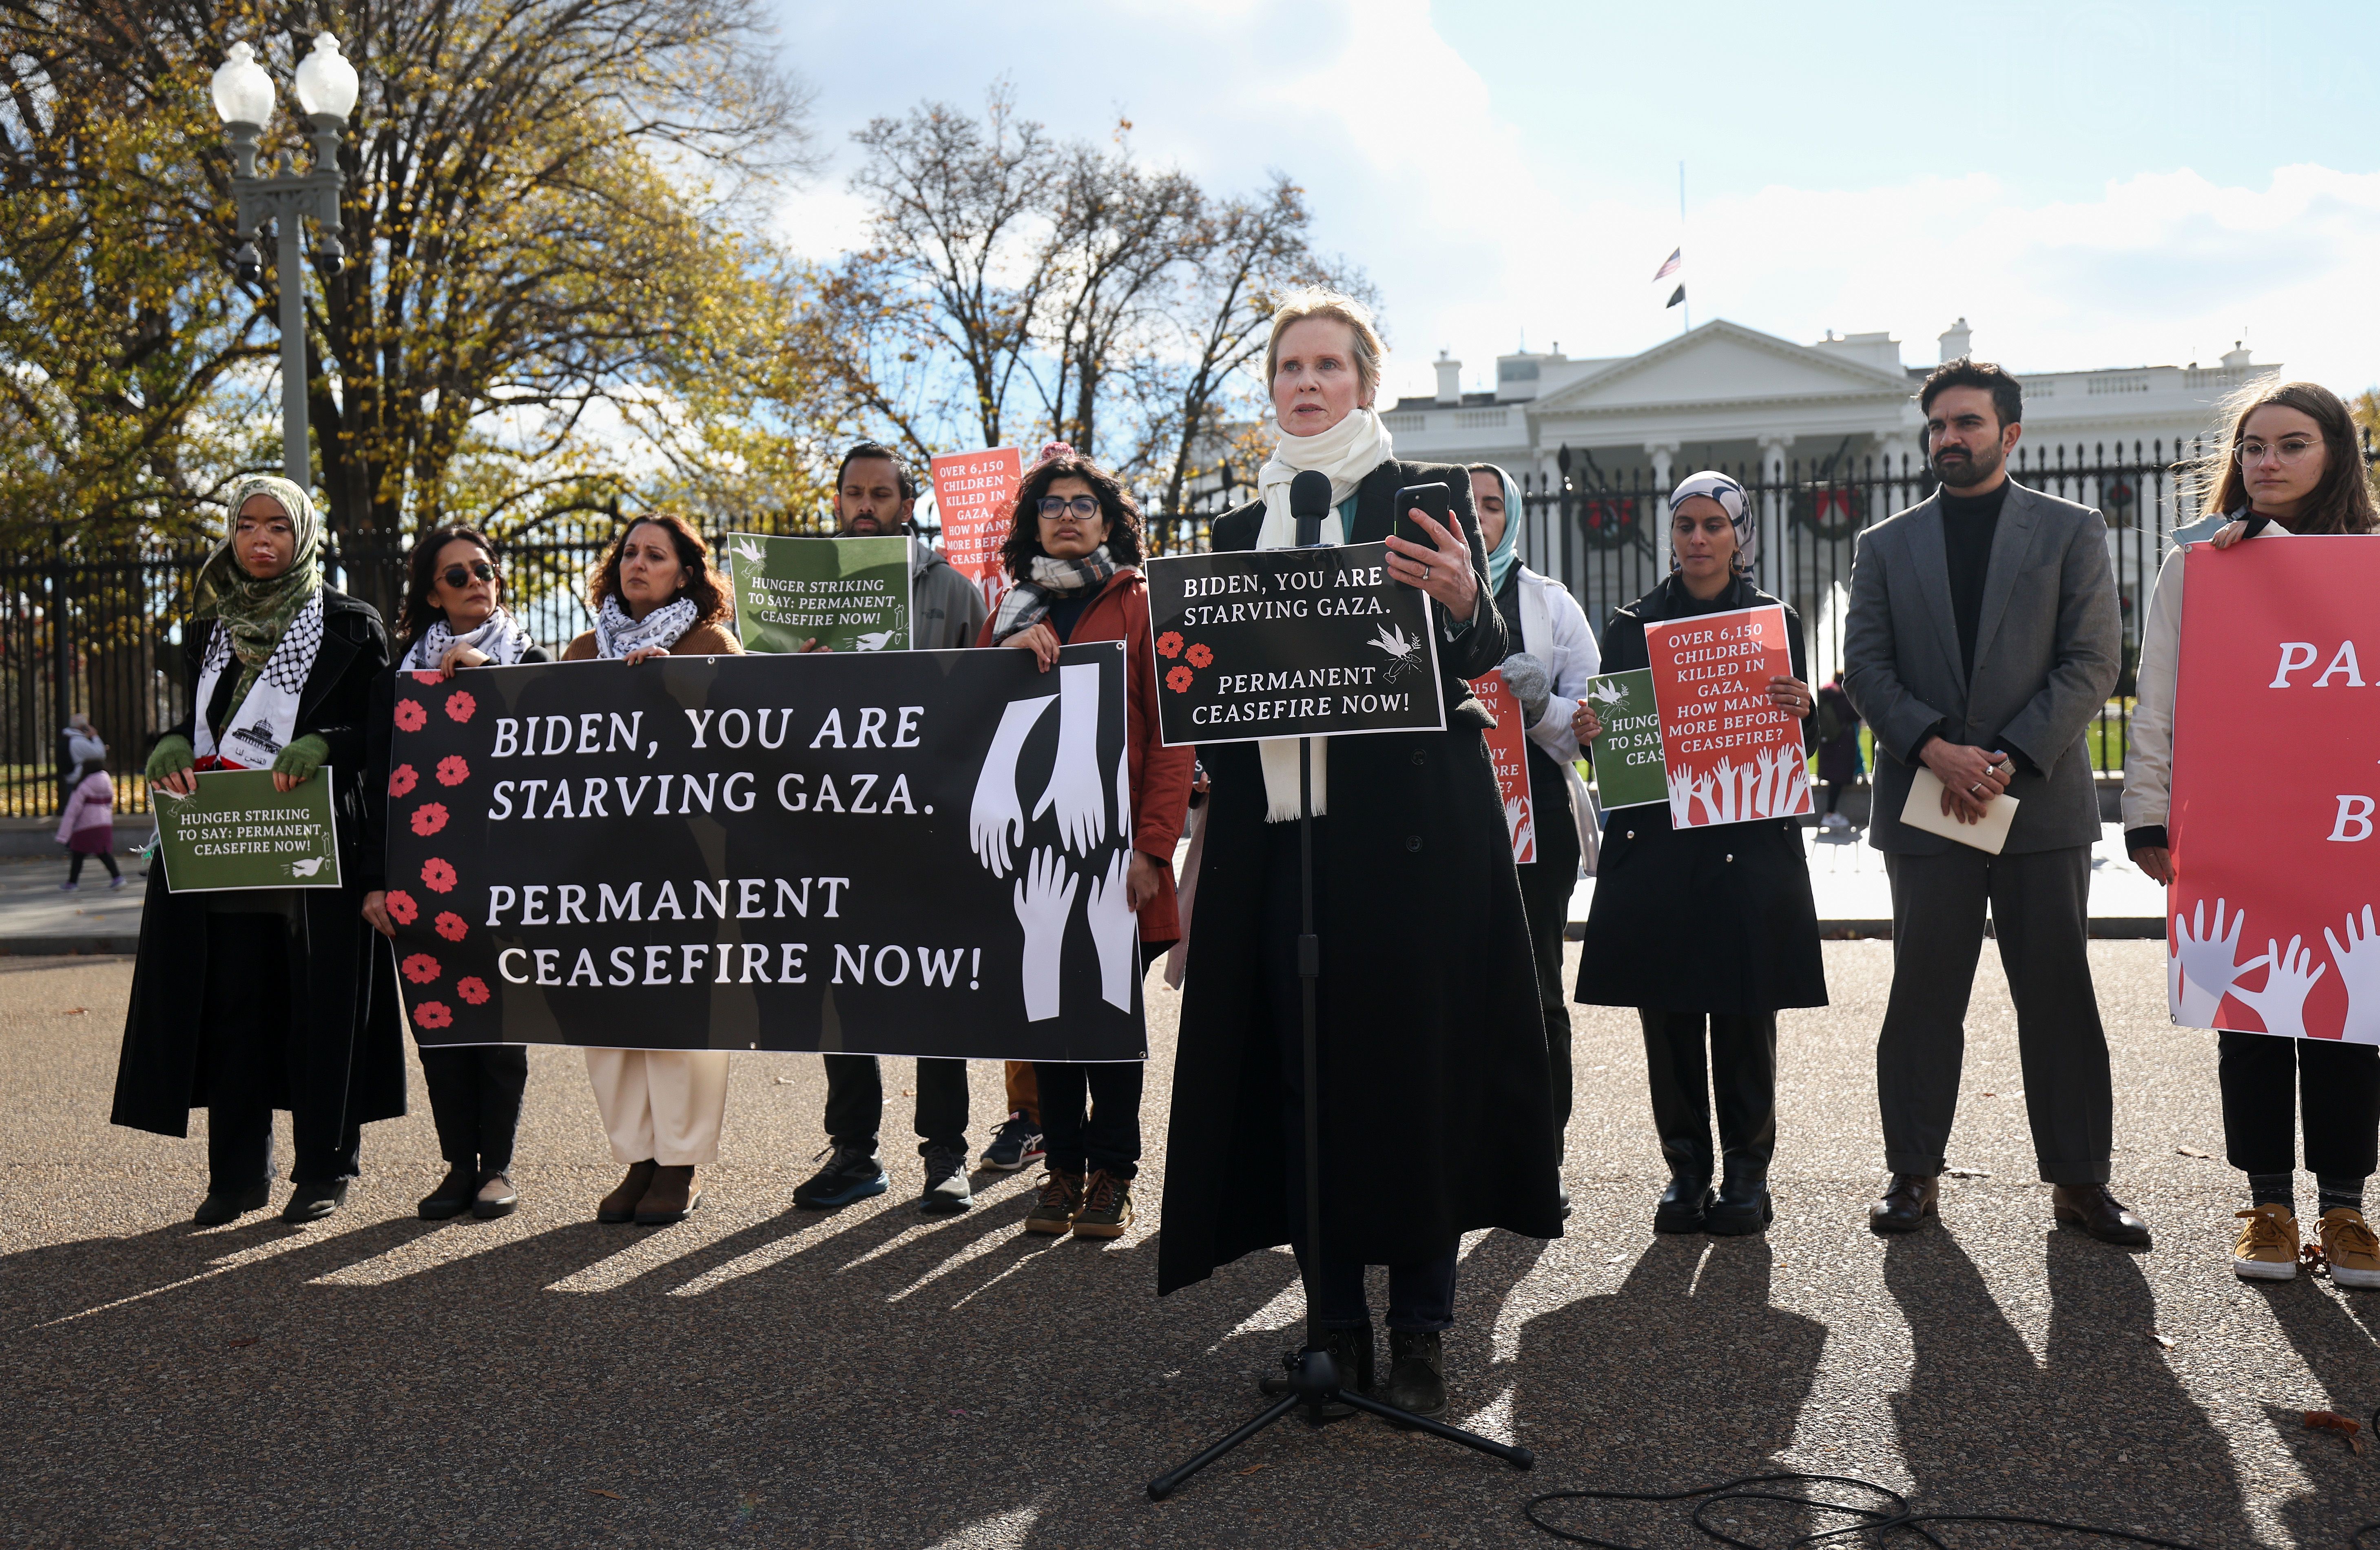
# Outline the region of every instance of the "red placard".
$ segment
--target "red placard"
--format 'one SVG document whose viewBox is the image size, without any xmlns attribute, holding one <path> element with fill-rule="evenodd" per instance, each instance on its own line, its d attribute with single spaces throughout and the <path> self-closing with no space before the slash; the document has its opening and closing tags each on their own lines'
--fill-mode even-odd
<svg viewBox="0 0 2380 1550">
<path fill-rule="evenodd" d="M 2380 1044 L 2380 934 L 2373 929 L 2380 883 L 2380 631 L 2370 601 L 2380 585 L 2380 542 L 2362 536 L 2258 539 L 2222 552 L 2202 544 L 2188 551 L 2175 720 L 2169 839 L 2178 874 L 2169 888 L 2169 1009 L 2182 1025 Z"/>
<path fill-rule="evenodd" d="M 942 553 L 950 564 L 976 584 L 994 611 L 1010 584 L 1000 566 L 999 551 L 1007 535 L 1014 495 L 1023 475 L 1021 450 L 1014 446 L 932 457 L 930 470 L 941 523 Z"/>
<path fill-rule="evenodd" d="M 1502 799 L 1515 865 L 1532 864 L 1536 858 L 1534 814 L 1526 757 L 1527 739 L 1522 706 L 1498 671 L 1471 681 L 1471 686 L 1497 723 L 1485 733 Z"/>
<path fill-rule="evenodd" d="M 1813 812 L 1802 722 L 1768 698 L 1768 680 L 1792 673 L 1785 612 L 1779 604 L 1646 624 L 1645 635 L 1669 784 L 1672 827 L 1682 829 L 1803 815 Z"/>
</svg>

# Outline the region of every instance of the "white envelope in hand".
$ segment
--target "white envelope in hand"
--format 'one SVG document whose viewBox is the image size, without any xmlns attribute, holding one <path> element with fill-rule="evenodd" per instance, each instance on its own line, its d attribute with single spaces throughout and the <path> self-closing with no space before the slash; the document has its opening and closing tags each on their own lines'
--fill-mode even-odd
<svg viewBox="0 0 2380 1550">
<path fill-rule="evenodd" d="M 1983 817 L 1972 825 L 1942 811 L 1943 783 L 1929 767 L 1920 767 L 1914 770 L 1911 788 L 1899 821 L 1909 827 L 1934 833 L 1996 855 L 2001 853 L 2020 802 L 2003 792 L 1985 805 Z"/>
</svg>

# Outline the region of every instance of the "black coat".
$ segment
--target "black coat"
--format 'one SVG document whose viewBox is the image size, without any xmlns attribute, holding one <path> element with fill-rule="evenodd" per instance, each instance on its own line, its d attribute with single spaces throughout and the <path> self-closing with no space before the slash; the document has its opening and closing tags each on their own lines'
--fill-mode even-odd
<svg viewBox="0 0 2380 1550">
<path fill-rule="evenodd" d="M 1467 631 L 1439 651 L 1448 731 L 1336 737 L 1329 745 L 1328 817 L 1318 826 L 1323 1232 L 1326 1252 L 1377 1264 L 1410 1263 L 1439 1255 L 1466 1229 L 1501 1227 L 1541 1239 L 1561 1235 L 1547 1050 L 1523 902 L 1482 729 L 1492 722 L 1464 681 L 1496 667 L 1508 653 L 1508 630 L 1488 592 L 1465 470 L 1453 465 L 1385 464 L 1361 482 L 1350 543 L 1388 537 L 1396 489 L 1427 480 L 1445 483 L 1471 545 L 1481 605 Z M 1196 1282 L 1240 1255 L 1289 1241 L 1287 1169 L 1282 1084 L 1258 967 L 1267 861 L 1266 793 L 1256 744 L 1201 745 L 1212 784 L 1180 1023 L 1159 1263 L 1160 1293 Z M 1225 515 L 1211 529 L 1217 551 L 1253 549 L 1264 511 L 1253 503 Z"/>
<path fill-rule="evenodd" d="M 385 942 L 359 914 L 366 874 L 378 875 L 379 860 L 366 857 L 366 725 L 373 682 L 388 665 L 388 643 L 379 615 L 370 606 L 326 587 L 322 641 L 299 700 L 296 733 L 320 735 L 327 742 L 343 887 L 296 890 L 301 904 L 293 951 L 289 1005 L 305 1024 L 297 1042 L 306 1054 L 293 1092 L 273 1096 L 351 1125 L 400 1116 L 406 1112 L 406 1084 L 395 963 Z M 175 1136 L 188 1135 L 188 1110 L 202 1100 L 195 1089 L 201 1044 L 198 1015 L 209 973 L 207 894 L 169 892 L 162 864 L 150 869 L 139 950 L 111 1118 L 114 1123 Z M 183 645 L 188 682 L 195 694 L 211 630 L 188 631 Z M 194 716 L 170 730 L 189 737 Z"/>
<path fill-rule="evenodd" d="M 1813 897 L 1799 819 L 1770 819 L 1674 831 L 1666 803 L 1608 811 L 1575 997 L 1579 1002 L 1678 1011 L 1747 1015 L 1828 1003 Z M 1648 667 L 1645 624 L 1779 603 L 1742 577 L 1709 602 L 1697 601 L 1673 575 L 1636 602 L 1613 611 L 1602 638 L 1602 672 L 1612 673 Z M 1797 613 L 1786 609 L 1793 675 L 1807 683 L 1804 642 Z"/>
</svg>

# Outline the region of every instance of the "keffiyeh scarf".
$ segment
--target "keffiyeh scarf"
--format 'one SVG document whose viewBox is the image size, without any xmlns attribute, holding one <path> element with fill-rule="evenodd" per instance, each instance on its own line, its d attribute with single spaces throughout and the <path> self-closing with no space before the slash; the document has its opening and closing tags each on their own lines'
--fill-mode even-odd
<svg viewBox="0 0 2380 1550">
<path fill-rule="evenodd" d="M 294 737 L 300 698 L 323 637 L 323 600 L 319 587 L 306 599 L 295 619 L 289 622 L 261 670 L 243 675 L 234 692 L 233 708 L 223 731 L 211 727 L 208 716 L 221 676 L 237 659 L 238 648 L 229 621 L 217 622 L 203 663 L 195 700 L 192 746 L 198 768 L 267 769 Z"/>
<path fill-rule="evenodd" d="M 516 665 L 534 643 L 504 609 L 498 608 L 476 629 L 457 636 L 443 618 L 433 621 L 408 650 L 399 668 L 405 672 L 437 671 L 448 651 L 457 644 L 468 646 L 487 656 L 494 665 Z"/>
<path fill-rule="evenodd" d="M 1104 543 L 1081 559 L 1066 560 L 1041 554 L 1033 558 L 1027 577 L 1018 582 L 1002 599 L 994 622 L 992 638 L 995 643 L 1005 640 L 1048 616 L 1054 600 L 1087 593 L 1096 594 L 1119 570 Z"/>
<path fill-rule="evenodd" d="M 613 595 L 605 597 L 595 622 L 598 655 L 601 660 L 618 660 L 644 647 L 667 650 L 695 625 L 698 610 L 690 599 L 680 598 L 647 615 L 641 622 L 631 618 Z"/>
</svg>

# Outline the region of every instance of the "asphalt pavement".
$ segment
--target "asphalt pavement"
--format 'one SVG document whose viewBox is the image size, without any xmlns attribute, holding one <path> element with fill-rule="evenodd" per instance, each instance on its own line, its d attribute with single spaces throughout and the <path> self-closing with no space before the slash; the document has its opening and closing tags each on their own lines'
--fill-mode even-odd
<svg viewBox="0 0 2380 1550">
<path fill-rule="evenodd" d="M 2380 1518 L 2380 1460 L 2301 1423 L 2309 1408 L 2369 1417 L 2380 1398 L 2380 1298 L 2313 1280 L 2250 1288 L 2227 1269 L 2240 1181 L 2223 1162 L 2211 1036 L 2166 1025 L 2160 942 L 2098 941 L 2092 950 L 2117 1061 L 2116 1188 L 2156 1229 L 2155 1249 L 2130 1253 L 2054 1227 L 2033 1169 L 2006 986 L 1985 954 L 1941 1227 L 1889 1242 L 1867 1232 L 1864 1207 L 1882 1176 L 1872 1087 L 1872 1039 L 1888 981 L 1889 944 L 1827 944 L 1832 1009 L 1784 1017 L 1776 1225 L 1764 1239 L 1655 1238 L 1648 1224 L 1661 1180 L 1633 1015 L 1576 1008 L 1578 1101 L 1565 1172 L 1578 1210 L 1558 1242 L 1480 1233 L 1467 1242 L 1449 1354 L 1455 1420 L 1537 1450 L 1533 1474 L 1366 1420 L 1276 1427 L 1160 1505 L 1142 1483 L 1258 1408 L 1252 1383 L 1294 1338 L 1303 1306 L 1290 1257 L 1260 1253 L 1161 1302 L 1152 1295 L 1177 999 L 1153 976 L 1148 1157 L 1135 1227 L 1110 1245 L 1023 1237 L 1030 1178 L 982 1174 L 976 1207 L 955 1219 L 918 1216 L 905 1061 L 888 1073 L 889 1196 L 824 1216 L 789 1207 L 821 1138 L 822 1072 L 815 1057 L 737 1056 L 722 1159 L 693 1219 L 664 1229 L 598 1227 L 592 1204 L 615 1179 L 576 1051 L 535 1051 L 511 1219 L 422 1224 L 412 1205 L 443 1174 L 416 1073 L 413 1115 L 367 1131 L 364 1178 L 339 1216 L 301 1230 L 261 1213 L 211 1231 L 187 1222 L 204 1188 L 203 1141 L 115 1130 L 105 1121 L 130 968 L 126 959 L 0 959 L 0 1030 L 11 1115 L 0 1148 L 15 1207 L 0 1218 L 0 1422 L 8 1490 L 0 1544 L 37 1545 L 1137 1546 L 1546 1544 L 1520 1514 L 1531 1493 L 1576 1486 L 1654 1491 L 1786 1469 L 1865 1477 L 1930 1508 L 2082 1520 L 2201 1545 L 2347 1545 L 2350 1528 Z M 1560 1508 L 1561 1523 L 1638 1546 L 1703 1545 L 1677 1508 Z M 1787 1509 L 1728 1510 L 1737 1532 L 1769 1547 L 1819 1524 Z M 1000 1116 L 997 1067 L 973 1067 L 976 1144 Z M 1990 1530 L 1948 1529 L 1948 1550 L 2020 1543 Z"/>
</svg>

